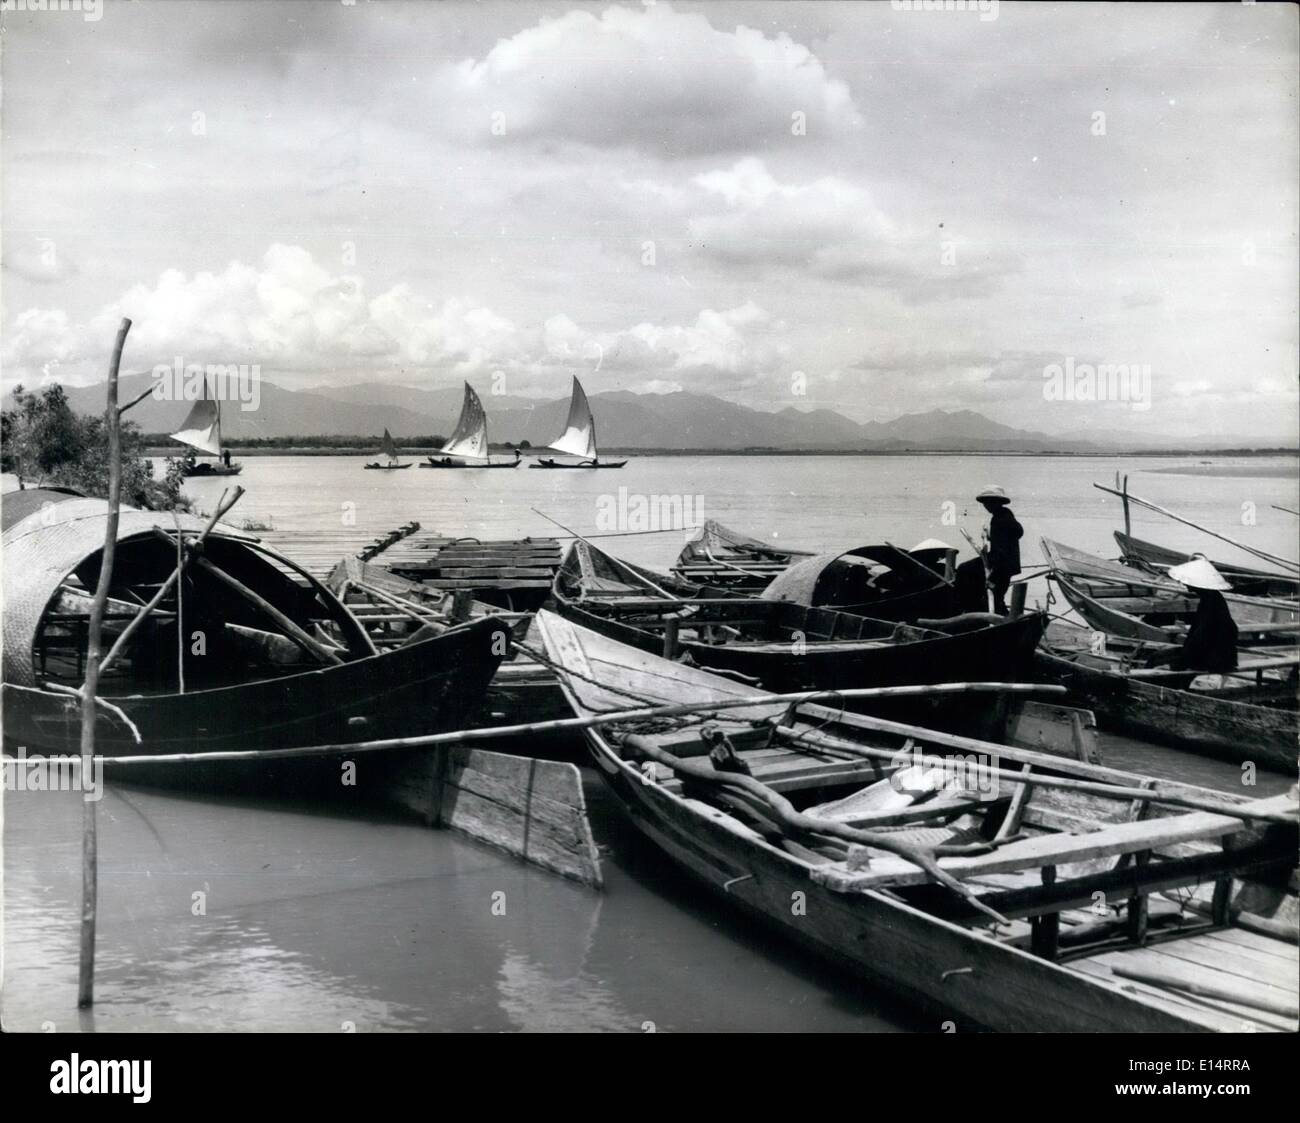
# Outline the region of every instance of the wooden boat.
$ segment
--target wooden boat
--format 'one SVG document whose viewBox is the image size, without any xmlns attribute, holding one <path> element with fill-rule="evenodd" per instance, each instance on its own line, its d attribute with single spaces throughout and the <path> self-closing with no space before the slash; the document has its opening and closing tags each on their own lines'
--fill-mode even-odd
<svg viewBox="0 0 1300 1123">
<path fill-rule="evenodd" d="M 358 741 L 458 728 L 479 704 L 508 645 L 501 622 L 476 620 L 424 641 L 381 652 L 340 600 L 298 565 L 241 532 L 218 524 L 185 572 L 179 599 L 174 586 L 101 677 L 96 752 L 106 757 L 281 748 Z M 82 683 L 90 593 L 97 581 L 108 505 L 73 493 L 39 490 L 7 494 L 3 501 L 4 592 L 3 723 L 5 742 L 33 753 L 76 754 L 79 750 L 80 706 L 70 692 Z M 174 570 L 178 555 L 171 514 L 122 509 L 104 638 L 110 647 Z M 197 534 L 206 524 L 190 516 L 178 516 L 182 533 Z"/>
<path fill-rule="evenodd" d="M 1297 740 L 1300 729 L 1295 683 L 1283 681 L 1251 681 L 1251 655 L 1244 655 L 1238 675 L 1226 676 L 1142 669 L 1139 655 L 1151 645 L 1132 645 L 1127 648 L 1112 642 L 1097 650 L 1086 630 L 1054 621 L 1035 657 L 1045 679 L 1068 687 L 1072 699 L 1094 711 L 1102 728 L 1238 762 L 1251 761 L 1266 769 L 1293 774 L 1297 772 Z"/>
<path fill-rule="evenodd" d="M 825 706 L 767 702 L 744 685 L 658 658 L 543 611 L 538 626 L 576 713 L 592 715 L 645 702 L 705 702 L 753 695 L 754 706 L 698 718 L 591 728 L 585 733 L 597 767 L 636 828 L 677 865 L 744 911 L 854 972 L 965 1029 L 1041 1032 L 1296 1031 L 1298 969 L 1295 890 L 1282 887 L 1297 858 L 1296 804 L 1292 795 L 1254 801 L 1004 744 L 977 742 Z M 958 753 L 1000 763 L 997 790 L 974 791 L 985 770 L 964 771 Z M 910 748 L 917 742 L 930 749 L 918 767 Z"/>
<path fill-rule="evenodd" d="M 1035 614 L 1012 620 L 1000 617 L 961 617 L 924 628 L 763 598 L 732 597 L 683 599 L 647 572 L 611 557 L 586 541 L 574 541 L 555 579 L 553 598 L 560 614 L 630 645 L 658 653 L 667 649 L 695 664 L 742 677 L 771 689 L 783 691 L 962 679 L 995 666 L 1008 679 L 1030 670 L 1032 653 L 1042 633 L 1046 617 Z"/>
<path fill-rule="evenodd" d="M 1243 595 L 1276 598 L 1295 597 L 1300 590 L 1300 577 L 1261 570 L 1225 562 L 1213 561 L 1214 568 L 1233 586 L 1233 591 Z M 1114 534 L 1124 564 L 1162 575 L 1172 566 L 1180 565 L 1192 560 L 1193 555 L 1141 540 L 1116 530 Z"/>
<path fill-rule="evenodd" d="M 186 459 L 185 477 L 232 476 L 240 474 L 243 466 L 231 460 L 223 444 L 221 428 L 221 404 L 219 399 L 209 393 L 208 382 L 204 378 L 203 398 L 196 402 L 178 431 L 170 434 L 171 438 L 187 445 L 192 449 L 216 456 L 216 462 L 198 461 L 191 450 Z"/>
<path fill-rule="evenodd" d="M 964 605 L 957 585 L 946 580 L 943 574 L 901 549 L 887 545 L 869 545 L 838 554 L 826 554 L 794 561 L 763 590 L 761 597 L 813 607 L 825 607 L 885 620 L 912 622 L 924 618 L 941 618 L 954 616 L 974 605 Z"/>
<path fill-rule="evenodd" d="M 1172 579 L 1097 557 L 1044 538 L 1041 547 L 1050 568 L 1050 575 L 1070 603 L 1089 624 L 1108 633 L 1139 639 L 1166 640 L 1185 631 L 1197 609 L 1197 597 Z M 1226 593 L 1225 600 L 1239 631 L 1242 643 L 1275 642 L 1292 643 L 1300 634 L 1300 606 L 1283 601 Z"/>
<path fill-rule="evenodd" d="M 808 551 L 779 547 L 731 530 L 715 520 L 706 520 L 697 534 L 683 548 L 670 572 L 685 580 L 706 585 L 757 592 L 765 588 L 795 560 L 814 556 Z"/>
<path fill-rule="evenodd" d="M 561 469 L 579 469 L 622 468 L 628 460 L 600 462 L 597 449 L 595 421 L 586 395 L 578 379 L 574 376 L 569 411 L 565 430 L 562 435 L 547 446 L 553 450 L 580 458 L 578 463 L 567 463 L 558 461 L 553 458 L 540 458 L 530 463 L 530 468 Z"/>
<path fill-rule="evenodd" d="M 372 462 L 364 465 L 365 470 L 377 470 L 388 471 L 405 469 L 411 467 L 411 462 L 401 463 L 397 461 L 397 450 L 389 432 L 385 427 L 382 438 L 380 451 L 382 455 L 387 458 L 386 462 Z"/>
<path fill-rule="evenodd" d="M 475 598 L 471 589 L 454 592 L 398 576 L 379 566 L 353 558 L 341 559 L 324 582 L 364 627 L 379 651 L 403 647 L 432 635 L 438 635 L 465 622 L 489 617 L 502 623 L 516 639 L 536 651 L 541 642 L 533 633 L 533 613 L 508 610 Z M 570 713 L 553 671 L 528 655 L 523 647 L 513 644 L 498 666 L 480 706 L 467 720 L 467 727 L 517 724 L 568 717 Z"/>
<path fill-rule="evenodd" d="M 490 461 L 485 410 L 478 396 L 467 381 L 464 385 L 464 397 L 461 412 L 451 438 L 443 444 L 440 453 L 429 456 L 420 466 L 426 468 L 464 469 L 473 468 L 516 468 L 520 462 L 521 454 L 516 450 L 514 461 L 494 462 Z"/>
</svg>

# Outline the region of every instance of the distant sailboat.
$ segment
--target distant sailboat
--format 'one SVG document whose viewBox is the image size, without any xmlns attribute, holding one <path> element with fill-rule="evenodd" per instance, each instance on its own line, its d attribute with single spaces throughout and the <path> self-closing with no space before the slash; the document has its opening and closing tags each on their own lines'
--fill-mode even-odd
<svg viewBox="0 0 1300 1123">
<path fill-rule="evenodd" d="M 204 379 L 204 397 L 196 402 L 178 431 L 170 434 L 171 438 L 198 450 L 217 457 L 217 463 L 197 462 L 192 451 L 187 453 L 185 473 L 186 477 L 238 475 L 242 470 L 242 465 L 231 462 L 229 451 L 222 446 L 220 401 L 208 395 L 208 384 Z"/>
<path fill-rule="evenodd" d="M 567 468 L 622 468 L 627 460 L 599 462 L 594 419 L 585 393 L 578 379 L 574 377 L 570 407 L 565 431 L 558 439 L 550 443 L 548 447 L 558 452 L 581 458 L 579 463 L 562 463 L 553 459 L 537 459 L 529 467 L 554 469 Z"/>
<path fill-rule="evenodd" d="M 431 468 L 515 468 L 520 460 L 520 455 L 516 450 L 514 462 L 490 462 L 485 413 L 478 395 L 466 381 L 461 413 L 452 436 L 442 447 L 439 454 L 432 455 L 420 466 Z"/>
<path fill-rule="evenodd" d="M 398 453 L 389 431 L 385 428 L 381 441 L 380 454 L 387 459 L 387 463 L 373 462 L 363 465 L 366 470 L 397 470 L 411 467 L 411 463 L 397 463 L 397 457 Z"/>
</svg>

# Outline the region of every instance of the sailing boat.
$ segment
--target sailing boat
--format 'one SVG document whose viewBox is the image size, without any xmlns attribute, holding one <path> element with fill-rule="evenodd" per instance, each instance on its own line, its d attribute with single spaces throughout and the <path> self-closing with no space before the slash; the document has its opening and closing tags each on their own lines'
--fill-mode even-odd
<svg viewBox="0 0 1300 1123">
<path fill-rule="evenodd" d="M 570 407 L 565 432 L 548 446 L 555 451 L 582 458 L 579 463 L 562 463 L 552 459 L 539 459 L 530 464 L 531 468 L 622 468 L 627 460 L 600 462 L 598 458 L 594 419 L 585 393 L 578 379 L 574 377 Z"/>
<path fill-rule="evenodd" d="M 516 450 L 514 462 L 490 462 L 485 413 L 480 398 L 466 381 L 461 413 L 451 438 L 441 446 L 440 454 L 434 454 L 421 464 L 421 468 L 515 468 L 520 461 L 522 455 Z"/>
<path fill-rule="evenodd" d="M 368 470 L 398 470 L 411 467 L 411 462 L 397 463 L 397 451 L 389 431 L 385 428 L 381 442 L 380 450 L 382 455 L 387 458 L 387 463 L 373 462 L 365 464 L 364 468 Z"/>
<path fill-rule="evenodd" d="M 223 448 L 221 429 L 220 400 L 208 395 L 208 382 L 204 379 L 204 397 L 196 402 L 178 431 L 170 434 L 171 438 L 200 451 L 208 453 L 218 458 L 218 463 L 197 462 L 193 451 L 186 453 L 185 477 L 238 475 L 242 470 L 242 465 L 231 462 L 229 451 Z"/>
</svg>

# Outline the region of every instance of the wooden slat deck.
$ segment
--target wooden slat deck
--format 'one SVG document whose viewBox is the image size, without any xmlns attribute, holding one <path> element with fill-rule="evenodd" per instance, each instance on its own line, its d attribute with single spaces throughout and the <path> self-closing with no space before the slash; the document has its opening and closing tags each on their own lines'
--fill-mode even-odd
<svg viewBox="0 0 1300 1123">
<path fill-rule="evenodd" d="M 1220 984 L 1228 982 L 1246 996 L 1294 1007 L 1300 1000 L 1300 947 L 1241 929 L 1230 929 L 1177 938 L 1151 947 L 1125 947 L 1071 962 L 1072 967 L 1097 977 L 1109 979 L 1165 1008 L 1198 1021 L 1209 1029 L 1224 1031 L 1297 1030 L 1296 1018 L 1221 998 L 1196 995 L 1175 986 L 1156 985 L 1116 975 L 1111 968 L 1128 966 L 1191 983 Z"/>
</svg>

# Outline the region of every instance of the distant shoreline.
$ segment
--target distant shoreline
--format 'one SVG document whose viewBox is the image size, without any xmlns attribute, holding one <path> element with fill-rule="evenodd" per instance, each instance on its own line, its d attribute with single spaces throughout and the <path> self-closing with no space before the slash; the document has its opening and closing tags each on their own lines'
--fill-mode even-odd
<svg viewBox="0 0 1300 1123">
<path fill-rule="evenodd" d="M 612 448 L 602 449 L 602 456 L 654 456 L 658 457 L 689 456 L 857 457 L 924 456 L 961 456 L 1083 458 L 1142 458 L 1199 457 L 1300 458 L 1300 449 L 1288 448 L 1242 449 L 1184 449 L 1162 450 L 1072 451 L 990 449 L 789 450 L 765 448 L 724 449 Z M 377 456 L 379 451 L 376 446 L 333 447 L 308 445 L 287 447 L 246 447 L 230 444 L 229 449 L 233 457 L 290 456 Z M 422 457 L 441 452 L 437 447 L 399 447 L 399 456 Z M 153 446 L 146 448 L 144 455 L 161 458 L 179 456 L 176 447 Z M 532 457 L 555 455 L 545 448 L 521 450 L 525 461 Z M 515 449 L 491 448 L 492 455 L 511 456 Z"/>
</svg>

